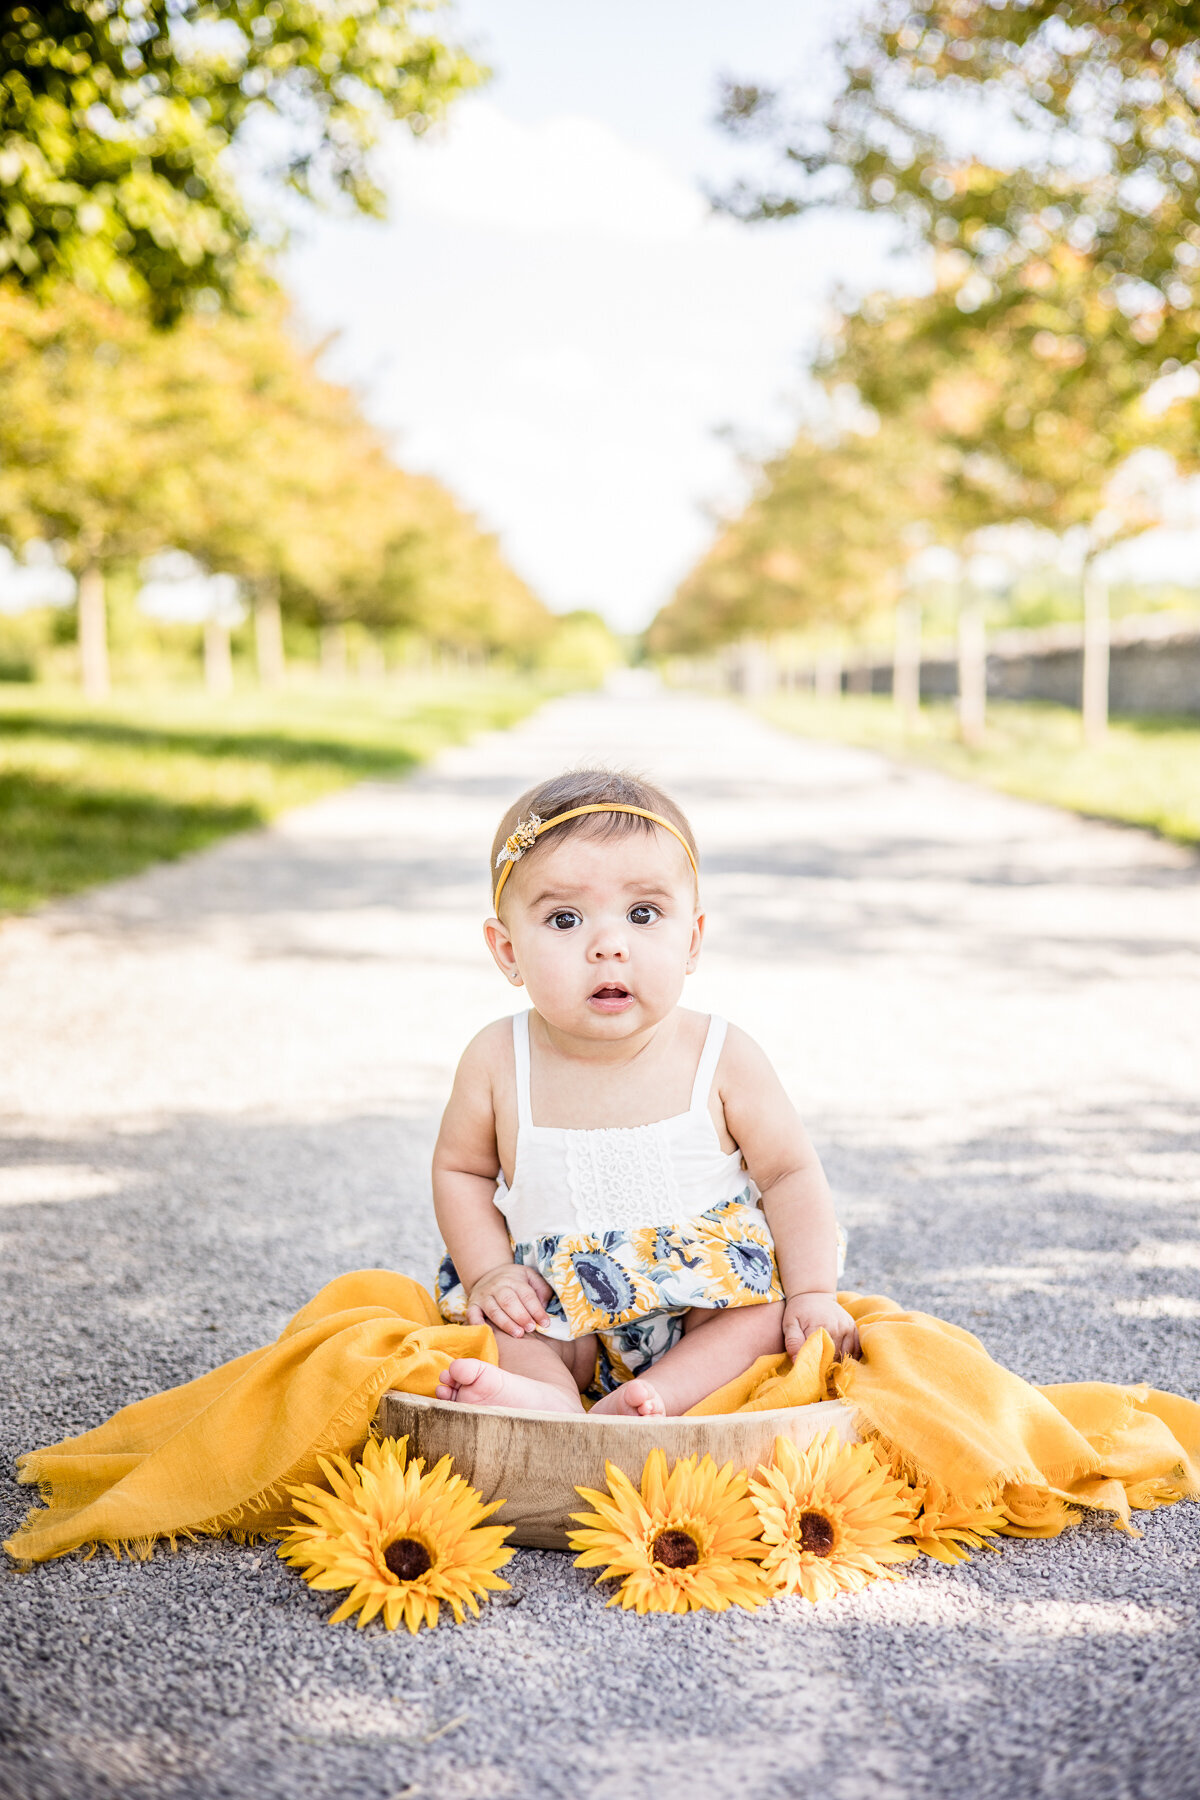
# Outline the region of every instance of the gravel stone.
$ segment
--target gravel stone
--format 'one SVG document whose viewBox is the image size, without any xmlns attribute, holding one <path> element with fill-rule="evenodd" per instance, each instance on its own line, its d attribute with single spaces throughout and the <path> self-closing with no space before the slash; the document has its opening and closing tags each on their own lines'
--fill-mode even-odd
<svg viewBox="0 0 1200 1800">
<path fill-rule="evenodd" d="M 322 1283 L 349 1267 L 393 1266 L 429 1282 L 437 1253 L 427 1162 L 456 1057 L 472 1032 L 507 1006 L 481 942 L 490 836 L 502 807 L 534 778 L 596 758 L 655 774 L 690 810 L 701 843 L 709 938 L 688 1001 L 730 1015 L 765 1043 L 826 1158 L 851 1243 L 846 1282 L 962 1323 L 1027 1379 L 1138 1381 L 1200 1395 L 1199 865 L 1193 855 L 1138 832 L 1090 823 L 857 751 L 785 737 L 724 702 L 659 692 L 628 677 L 603 694 L 556 702 L 510 733 L 477 737 L 404 782 L 365 784 L 201 855 L 52 907 L 0 929 L 0 1528 L 12 1530 L 30 1498 L 10 1473 L 17 1452 L 92 1427 L 116 1408 L 266 1341 Z M 476 1622 L 420 1635 L 326 1626 L 337 1597 L 314 1595 L 266 1548 L 211 1541 L 135 1564 L 104 1556 L 0 1573 L 0 1795 L 5 1800 L 473 1800 L 745 1799 L 898 1800 L 1184 1800 L 1200 1794 L 1200 1508 L 1142 1514 L 1140 1539 L 1090 1523 L 1049 1544 L 1012 1540 L 954 1572 L 923 1561 L 908 1578 L 814 1609 L 795 1599 L 749 1614 L 640 1619 L 608 1608 L 566 1556 L 521 1551 L 510 1570 L 514 1587 Z"/>
</svg>

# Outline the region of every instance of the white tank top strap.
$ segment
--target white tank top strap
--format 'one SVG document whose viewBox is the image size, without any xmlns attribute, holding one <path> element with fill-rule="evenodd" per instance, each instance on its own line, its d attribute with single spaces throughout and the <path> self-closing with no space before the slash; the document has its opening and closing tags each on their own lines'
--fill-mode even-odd
<svg viewBox="0 0 1200 1800">
<path fill-rule="evenodd" d="M 515 1065 L 518 1124 L 519 1133 L 532 1127 L 531 1108 L 529 1019 L 528 1009 L 513 1015 L 512 1022 Z"/>
<path fill-rule="evenodd" d="M 727 1031 L 727 1022 L 715 1014 L 710 1016 L 710 1021 L 695 1076 L 689 1110 L 691 1114 L 707 1113 L 709 1097 Z"/>
</svg>

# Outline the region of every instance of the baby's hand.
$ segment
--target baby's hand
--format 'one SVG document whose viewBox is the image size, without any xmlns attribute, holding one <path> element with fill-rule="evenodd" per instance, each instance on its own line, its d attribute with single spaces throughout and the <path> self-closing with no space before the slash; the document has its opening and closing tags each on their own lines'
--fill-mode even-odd
<svg viewBox="0 0 1200 1800">
<path fill-rule="evenodd" d="M 795 1359 L 809 1335 L 823 1327 L 832 1339 L 838 1357 L 860 1356 L 860 1343 L 854 1320 L 837 1302 L 835 1295 L 826 1291 L 790 1295 L 785 1304 L 783 1327 L 784 1348 Z"/>
<path fill-rule="evenodd" d="M 477 1279 L 468 1294 L 467 1322 L 475 1325 L 487 1323 L 513 1337 L 522 1337 L 550 1320 L 544 1306 L 554 1291 L 537 1270 L 522 1265 L 506 1264 L 493 1269 Z"/>
</svg>

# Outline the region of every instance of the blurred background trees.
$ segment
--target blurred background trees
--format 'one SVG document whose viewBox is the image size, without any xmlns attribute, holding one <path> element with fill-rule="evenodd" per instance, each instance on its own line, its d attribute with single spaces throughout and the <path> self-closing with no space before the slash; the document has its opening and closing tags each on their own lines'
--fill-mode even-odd
<svg viewBox="0 0 1200 1800">
<path fill-rule="evenodd" d="M 1157 523 L 1157 497 L 1173 472 L 1197 468 L 1196 400 L 1200 343 L 1200 74 L 1196 54 L 1200 6 L 953 0 L 917 6 L 880 0 L 851 14 L 836 52 L 833 86 L 724 81 L 720 119 L 756 159 L 756 173 L 719 198 L 720 206 L 750 224 L 766 225 L 838 205 L 887 216 L 896 242 L 925 272 L 925 292 L 845 303 L 812 360 L 813 381 L 829 396 L 854 396 L 859 418 L 815 448 L 807 428 L 785 455 L 765 462 L 745 513 L 724 523 L 710 552 L 655 621 L 650 641 L 661 650 L 694 650 L 751 634 L 839 623 L 856 633 L 903 598 L 911 606 L 913 549 L 934 544 L 961 552 L 1017 522 L 1076 539 L 1082 575 L 1079 604 L 1086 614 L 1084 693 L 1090 730 L 1102 731 L 1106 712 L 1107 599 L 1097 560 L 1117 540 Z M 965 575 L 957 594 L 973 605 Z"/>
<path fill-rule="evenodd" d="M 382 121 L 395 118 L 418 134 L 483 73 L 462 50 L 428 29 L 433 8 L 416 0 L 161 0 L 60 0 L 48 6 L 5 6 L 0 18 L 0 272 L 37 291 L 61 279 L 118 304 L 145 308 L 159 321 L 174 319 L 194 295 L 236 298 L 243 275 L 257 271 L 263 250 L 255 222 L 234 179 L 228 151 L 255 128 L 259 157 L 276 181 L 307 198 L 341 200 L 359 211 L 380 212 L 383 199 L 371 176 L 368 156 Z"/>
<path fill-rule="evenodd" d="M 435 479 L 404 472 L 352 393 L 322 378 L 320 345 L 307 342 L 271 277 L 270 257 L 283 241 L 263 194 L 380 212 L 369 152 L 389 119 L 418 134 L 486 73 L 437 27 L 444 11 L 409 0 L 63 0 L 53 7 L 7 6 L 0 17 L 0 529 L 13 591 L 47 561 L 75 583 L 79 669 L 89 698 L 109 692 L 109 623 L 114 604 L 128 636 L 140 587 L 161 607 L 214 597 L 203 626 L 210 683 L 229 687 L 230 586 L 205 577 L 232 577 L 251 622 L 258 678 L 269 687 L 284 681 L 287 649 L 318 657 L 327 675 L 379 672 L 385 661 L 502 658 L 527 667 L 554 660 L 561 633 L 555 619 L 507 564 L 497 544 Z M 586 638 L 598 673 L 613 646 L 564 625 L 564 655 L 578 662 Z M 257 211 L 238 187 L 237 169 L 253 171 Z M 0 631 L 33 645 L 37 633 L 0 619 Z M 41 647 L 62 634 L 59 616 L 44 622 Z"/>
<path fill-rule="evenodd" d="M 269 686 L 282 679 L 284 626 L 316 639 L 327 674 L 346 673 L 345 629 L 352 623 L 375 657 L 417 638 L 438 652 L 536 662 L 554 637 L 554 619 L 506 564 L 496 544 L 434 479 L 404 473 L 349 391 L 321 378 L 316 355 L 291 332 L 282 299 L 266 288 L 250 315 L 186 315 L 168 331 L 63 285 L 42 300 L 0 287 L 0 527 L 14 544 L 53 543 L 78 582 L 79 649 L 85 690 L 96 698 L 108 692 L 106 586 L 166 548 L 187 553 L 208 572 L 236 576 L 253 614 L 259 673 Z"/>
</svg>

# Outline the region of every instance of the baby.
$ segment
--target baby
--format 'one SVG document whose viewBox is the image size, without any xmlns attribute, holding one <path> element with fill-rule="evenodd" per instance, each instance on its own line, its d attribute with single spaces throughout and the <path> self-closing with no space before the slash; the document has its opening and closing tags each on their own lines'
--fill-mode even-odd
<svg viewBox="0 0 1200 1800">
<path fill-rule="evenodd" d="M 437 1284 L 440 1312 L 449 1322 L 490 1323 L 496 1334 L 499 1368 L 471 1358 L 451 1362 L 436 1393 L 443 1401 L 579 1412 L 584 1391 L 598 1393 L 592 1412 L 642 1418 L 681 1414 L 767 1353 L 797 1353 L 807 1336 L 824 1326 L 840 1355 L 858 1354 L 856 1327 L 835 1296 L 843 1243 L 824 1176 L 807 1134 L 765 1054 L 743 1031 L 679 1005 L 686 976 L 697 966 L 706 921 L 698 897 L 697 849 L 687 818 L 669 797 L 645 781 L 606 771 L 581 771 L 540 783 L 508 810 L 493 845 L 494 916 L 483 927 L 491 954 L 507 981 L 528 991 L 531 1008 L 484 1028 L 463 1054 L 433 1157 L 434 1200 L 446 1249 Z"/>
</svg>

